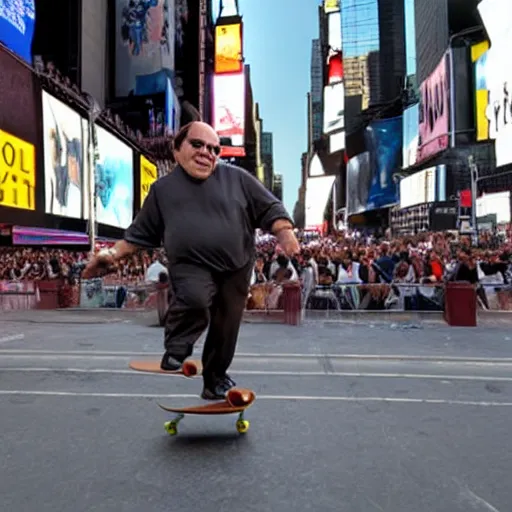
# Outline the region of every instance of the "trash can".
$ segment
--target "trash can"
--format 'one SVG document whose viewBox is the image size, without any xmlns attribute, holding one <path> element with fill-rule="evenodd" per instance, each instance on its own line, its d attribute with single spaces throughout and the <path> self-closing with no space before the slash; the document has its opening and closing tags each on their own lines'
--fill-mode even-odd
<svg viewBox="0 0 512 512">
<path fill-rule="evenodd" d="M 290 325 L 299 325 L 301 322 L 301 287 L 299 282 L 290 282 L 283 284 L 283 299 L 284 319 L 284 323 Z"/>
<path fill-rule="evenodd" d="M 477 305 L 476 286 L 467 282 L 447 282 L 445 286 L 445 301 L 444 318 L 448 325 L 454 326 L 477 327 Z"/>
</svg>

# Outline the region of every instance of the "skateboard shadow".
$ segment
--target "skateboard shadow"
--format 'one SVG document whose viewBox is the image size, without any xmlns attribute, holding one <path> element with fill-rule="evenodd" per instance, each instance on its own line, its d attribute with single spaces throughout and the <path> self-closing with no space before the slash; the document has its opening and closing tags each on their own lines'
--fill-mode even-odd
<svg viewBox="0 0 512 512">
<path fill-rule="evenodd" d="M 172 438 L 167 437 L 160 441 L 158 451 L 168 450 L 174 453 L 180 450 L 187 450 L 188 454 L 195 451 L 199 452 L 203 452 L 206 447 L 210 449 L 218 447 L 224 451 L 227 443 L 237 447 L 248 442 L 248 436 L 242 435 L 238 433 L 227 432 L 223 433 L 188 433 L 183 432 Z"/>
</svg>

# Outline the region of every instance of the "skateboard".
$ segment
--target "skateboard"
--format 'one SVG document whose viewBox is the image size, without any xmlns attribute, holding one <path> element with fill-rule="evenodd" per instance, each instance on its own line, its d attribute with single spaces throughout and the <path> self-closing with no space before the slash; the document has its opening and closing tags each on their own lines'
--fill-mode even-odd
<svg viewBox="0 0 512 512">
<path fill-rule="evenodd" d="M 161 361 L 153 360 L 140 360 L 138 361 L 132 361 L 129 363 L 129 367 L 134 370 L 142 372 L 176 375 L 182 375 L 190 378 L 201 375 L 202 369 L 202 363 L 198 360 L 186 360 L 183 364 L 181 369 L 173 371 L 163 370 L 160 367 Z"/>
<path fill-rule="evenodd" d="M 231 388 L 228 392 L 225 400 L 204 405 L 200 405 L 178 408 L 169 407 L 158 403 L 159 407 L 168 412 L 174 413 L 177 415 L 170 421 L 165 422 L 164 427 L 167 433 L 172 436 L 177 435 L 179 422 L 188 414 L 203 415 L 215 415 L 238 414 L 238 418 L 236 422 L 236 428 L 239 433 L 244 434 L 249 430 L 250 422 L 244 418 L 244 414 L 247 408 L 250 407 L 257 397 L 252 390 L 241 388 Z"/>
</svg>

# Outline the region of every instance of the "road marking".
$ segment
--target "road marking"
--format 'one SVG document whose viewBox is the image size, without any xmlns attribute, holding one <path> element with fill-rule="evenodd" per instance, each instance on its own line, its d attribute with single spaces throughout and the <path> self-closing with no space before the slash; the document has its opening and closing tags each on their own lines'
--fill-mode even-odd
<svg viewBox="0 0 512 512">
<path fill-rule="evenodd" d="M 301 371 L 269 370 L 237 370 L 233 367 L 233 375 L 281 376 L 287 376 L 336 377 L 359 378 L 383 378 L 437 380 L 481 381 L 492 382 L 512 382 L 512 377 L 461 375 L 427 374 L 396 373 L 350 372 Z M 43 367 L 0 367 L 0 372 L 52 373 L 80 373 L 142 376 L 153 377 L 163 377 L 167 378 L 170 376 L 162 373 L 143 372 L 127 369 L 103 369 Z"/>
<path fill-rule="evenodd" d="M 320 357 L 334 359 L 392 361 L 427 361 L 439 363 L 449 363 L 454 362 L 471 364 L 475 363 L 488 364 L 512 364 L 512 357 L 496 358 L 474 357 L 439 356 L 389 355 L 343 354 L 303 353 L 243 353 L 241 352 L 236 354 L 235 358 L 266 358 L 270 359 L 279 358 L 302 359 L 316 359 Z M 25 357 L 23 356 L 56 356 L 61 358 L 78 357 L 88 357 L 92 358 L 105 357 L 123 357 L 144 356 L 148 358 L 162 356 L 162 352 L 138 352 L 104 351 L 72 351 L 42 350 L 0 349 L 0 355 Z M 193 357 L 200 355 L 195 353 Z"/>
<path fill-rule="evenodd" d="M 10 335 L 2 337 L 0 337 L 0 344 L 7 343 L 13 341 L 20 340 L 25 338 L 25 335 L 23 334 L 16 334 L 14 335 Z"/>
<path fill-rule="evenodd" d="M 405 398 L 383 397 L 325 396 L 287 395 L 257 395 L 257 400 L 278 401 L 307 401 L 330 402 L 369 402 L 413 404 L 448 405 L 471 406 L 502 407 L 512 407 L 512 402 L 480 401 L 469 401 L 437 399 Z M 0 396 L 32 396 L 102 398 L 133 398 L 156 399 L 176 399 L 180 398 L 191 399 L 199 399 L 198 395 L 194 394 L 176 394 L 110 393 L 97 393 L 62 391 L 0 390 Z"/>
</svg>

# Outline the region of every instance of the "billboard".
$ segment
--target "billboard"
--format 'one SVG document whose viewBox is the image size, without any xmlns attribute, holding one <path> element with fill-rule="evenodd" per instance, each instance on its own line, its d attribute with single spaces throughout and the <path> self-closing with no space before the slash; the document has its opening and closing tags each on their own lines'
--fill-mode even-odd
<svg viewBox="0 0 512 512">
<path fill-rule="evenodd" d="M 243 68 L 242 27 L 242 23 L 233 24 L 219 25 L 215 27 L 215 46 L 214 69 L 214 74 L 233 73 L 238 73 L 242 72 Z"/>
<path fill-rule="evenodd" d="M 42 95 L 44 167 L 45 213 L 79 219 L 88 217 L 87 186 L 88 176 L 87 161 L 88 122 L 68 106 L 43 90 Z"/>
<path fill-rule="evenodd" d="M 221 156 L 229 157 L 232 156 L 245 156 L 244 141 L 245 143 L 245 74 L 243 73 L 231 74 L 214 75 L 213 80 L 213 126 L 219 137 L 231 139 L 231 145 L 222 145 L 222 151 Z"/>
<path fill-rule="evenodd" d="M 489 45 L 490 44 L 486 41 L 475 44 L 471 48 L 471 56 L 474 68 L 475 91 L 474 104 L 476 132 L 476 141 L 483 141 L 488 140 L 490 136 L 490 124 L 486 114 L 489 94 L 487 83 L 486 74 L 487 60 Z"/>
<path fill-rule="evenodd" d="M 340 0 L 324 0 L 323 4 L 324 8 L 324 12 L 327 13 L 335 12 L 340 10 Z"/>
<path fill-rule="evenodd" d="M 324 87 L 324 123 L 323 128 L 324 134 L 329 134 L 344 128 L 344 115 L 345 93 L 344 83 L 338 83 Z"/>
<path fill-rule="evenodd" d="M 398 187 L 393 178 L 393 174 L 401 169 L 402 149 L 402 115 L 393 118 L 377 120 L 370 123 L 366 129 L 365 135 L 366 145 L 369 155 L 371 174 L 371 180 L 366 208 L 368 210 L 385 207 L 398 202 Z"/>
<path fill-rule="evenodd" d="M 35 146 L 0 129 L 0 206 L 3 206 L 33 211 L 36 209 L 35 198 L 36 177 Z"/>
<path fill-rule="evenodd" d="M 328 43 L 330 51 L 337 52 L 342 50 L 341 18 L 341 11 L 331 12 L 328 16 Z"/>
<path fill-rule="evenodd" d="M 417 172 L 400 180 L 400 208 L 406 208 L 420 204 L 446 201 L 446 165 L 439 165 L 437 166 L 428 168 Z"/>
<path fill-rule="evenodd" d="M 368 200 L 368 195 L 371 183 L 370 162 L 370 156 L 369 152 L 364 152 L 349 159 L 346 172 L 347 176 L 347 183 L 346 187 L 347 193 L 346 205 L 347 211 L 347 215 L 357 214 L 365 211 Z"/>
<path fill-rule="evenodd" d="M 404 110 L 403 115 L 403 146 L 402 167 L 405 169 L 416 164 L 417 159 L 419 136 L 419 105 L 417 104 Z"/>
<path fill-rule="evenodd" d="M 331 175 L 330 176 L 314 177 L 306 179 L 305 213 L 305 224 L 304 229 L 309 230 L 316 230 L 321 231 L 323 226 L 325 209 L 328 203 L 334 182 L 336 177 Z"/>
<path fill-rule="evenodd" d="M 449 88 L 448 71 L 448 56 L 445 52 L 440 62 L 432 74 L 424 81 L 420 84 L 420 103 L 419 136 L 418 162 L 426 159 L 435 155 L 448 147 L 449 117 L 449 109 L 448 92 Z"/>
<path fill-rule="evenodd" d="M 343 65 L 343 59 L 341 51 L 333 54 L 328 58 L 327 69 L 327 81 L 328 85 L 337 83 L 343 80 L 344 76 Z"/>
<path fill-rule="evenodd" d="M 136 94 L 152 94 L 165 91 L 165 81 L 153 80 L 144 80 L 144 78 L 160 72 L 164 69 L 174 70 L 175 21 L 175 0 L 147 0 L 135 2 L 131 0 L 116 0 L 115 14 L 116 22 L 116 32 L 115 93 L 117 97 L 125 97 L 138 86 L 144 87 L 144 91 L 137 91 Z M 153 89 L 147 90 L 150 85 Z"/>
<path fill-rule="evenodd" d="M 149 192 L 151 185 L 156 181 L 158 177 L 158 173 L 157 166 L 151 162 L 145 157 L 141 154 L 140 159 L 140 206 L 141 208 Z"/>
<path fill-rule="evenodd" d="M 133 220 L 133 197 L 134 193 L 133 174 L 133 154 L 131 148 L 102 127 L 96 126 L 97 138 L 97 149 L 99 157 L 96 163 L 95 174 L 96 200 L 96 222 L 119 228 L 126 229 Z"/>
<path fill-rule="evenodd" d="M 512 163 L 512 119 L 510 94 L 512 86 L 512 69 L 510 65 L 509 49 L 512 42 L 512 16 L 502 14 L 510 11 L 510 0 L 484 0 L 477 6 L 491 41 L 491 46 L 485 55 L 485 79 L 488 92 L 486 111 L 486 116 L 489 121 L 489 137 L 495 140 L 496 160 L 497 167 Z"/>
<path fill-rule="evenodd" d="M 32 64 L 32 54 L 31 49 L 35 26 L 35 0 L 0 0 L 0 42 L 6 46 L 30 65 Z"/>
</svg>

